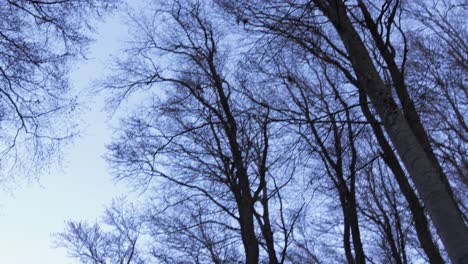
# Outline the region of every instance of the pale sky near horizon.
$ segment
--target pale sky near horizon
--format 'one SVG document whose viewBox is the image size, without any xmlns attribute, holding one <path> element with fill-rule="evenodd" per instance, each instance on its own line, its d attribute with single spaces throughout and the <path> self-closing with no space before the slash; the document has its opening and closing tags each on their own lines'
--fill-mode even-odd
<svg viewBox="0 0 468 264">
<path fill-rule="evenodd" d="M 103 97 L 95 97 L 92 101 L 88 101 L 84 106 L 85 110 L 80 119 L 85 121 L 80 129 L 83 133 L 74 141 L 73 145 L 67 147 L 64 156 L 64 166 L 58 170 L 52 170 L 49 175 L 43 175 L 39 182 L 24 183 L 10 192 L 0 191 L 0 263 L 17 264 L 73 264 L 77 261 L 68 257 L 65 250 L 53 248 L 53 239 L 52 234 L 63 230 L 65 221 L 70 220 L 83 220 L 94 221 L 100 217 L 106 205 L 110 205 L 111 199 L 129 192 L 124 185 L 117 185 L 112 181 L 105 162 L 102 157 L 105 152 L 105 144 L 110 141 L 112 131 L 107 121 L 108 115 L 102 112 L 103 104 Z M 84 91 L 90 87 L 90 82 L 104 74 L 105 63 L 109 62 L 111 54 L 116 53 L 128 31 L 117 13 L 99 25 L 94 36 L 96 42 L 91 46 L 87 61 L 78 62 L 71 74 L 71 80 L 74 87 L 77 91 Z"/>
</svg>

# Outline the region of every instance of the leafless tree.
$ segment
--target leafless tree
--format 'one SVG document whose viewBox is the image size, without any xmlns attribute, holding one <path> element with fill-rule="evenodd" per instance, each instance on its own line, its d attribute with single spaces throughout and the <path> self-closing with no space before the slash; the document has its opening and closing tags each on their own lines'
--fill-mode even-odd
<svg viewBox="0 0 468 264">
<path fill-rule="evenodd" d="M 70 256 L 77 259 L 82 263 L 89 264 L 109 264 L 114 263 L 137 264 L 148 263 L 147 253 L 145 254 L 144 247 L 140 245 L 141 230 L 143 225 L 138 213 L 132 206 L 128 206 L 122 201 L 114 201 L 112 205 L 106 211 L 103 219 L 103 223 L 90 224 L 85 222 L 68 222 L 66 228 L 63 232 L 56 235 L 56 246 L 66 248 Z"/>
<path fill-rule="evenodd" d="M 135 44 L 128 50 L 127 59 L 119 62 L 120 72 L 107 83 L 107 88 L 114 93 L 114 102 L 118 102 L 138 90 L 160 89 L 150 94 L 155 97 L 146 108 L 125 122 L 122 134 L 109 146 L 110 154 L 108 159 L 116 178 L 133 180 L 138 182 L 155 181 L 160 185 L 168 183 L 175 185 L 190 197 L 202 197 L 235 223 L 234 227 L 238 228 L 244 250 L 246 263 L 257 263 L 266 259 L 271 263 L 283 262 L 287 245 L 288 227 L 282 221 L 283 238 L 274 237 L 274 217 L 282 212 L 276 205 L 281 199 L 280 193 L 291 177 L 287 166 L 276 169 L 290 154 L 285 154 L 281 146 L 273 143 L 278 135 L 269 118 L 269 110 L 252 103 L 242 92 L 248 83 L 242 82 L 228 72 L 236 63 L 229 63 L 230 55 L 224 40 L 223 31 L 209 12 L 208 3 L 193 1 L 172 1 L 168 3 L 158 3 L 154 11 L 145 18 L 134 18 L 138 28 Z M 279 253 L 276 238 L 285 241 Z"/>
<path fill-rule="evenodd" d="M 462 22 L 467 6 L 463 1 L 454 1 L 450 0 L 437 3 L 418 1 L 405 6 L 419 30 L 412 31 L 408 38 L 409 45 L 413 48 L 408 57 L 408 66 L 411 70 L 408 76 L 408 82 L 420 99 L 416 101 L 416 105 L 420 111 L 425 125 L 430 132 L 430 138 L 441 163 L 446 171 L 453 186 L 459 196 L 466 213 L 466 190 L 467 185 L 466 174 L 467 167 L 466 154 L 466 134 L 467 130 L 465 117 L 466 113 L 467 97 L 466 87 L 467 61 L 466 53 L 468 48 L 465 43 L 467 36 L 466 25 Z"/>
<path fill-rule="evenodd" d="M 0 167 L 6 175 L 12 174 L 11 168 L 21 168 L 28 172 L 40 173 L 36 169 L 45 168 L 45 164 L 57 153 L 65 140 L 76 134 L 75 123 L 69 118 L 76 106 L 76 99 L 70 91 L 67 75 L 74 59 L 84 53 L 90 40 L 89 35 L 93 20 L 113 9 L 118 0 L 84 0 L 76 1 L 68 0 L 60 1 L 2 0 L 0 4 L 0 120 Z"/>
<path fill-rule="evenodd" d="M 456 188 L 450 185 L 464 182 L 466 167 L 464 125 L 466 58 L 464 50 L 465 28 L 457 24 L 465 5 L 448 0 L 431 3 L 424 1 L 297 1 L 275 0 L 209 1 L 176 0 L 153 2 L 131 18 L 135 26 L 133 38 L 117 65 L 115 74 L 104 83 L 112 106 L 118 107 L 127 100 L 142 100 L 135 111 L 124 119 L 109 149 L 108 161 L 116 179 L 128 182 L 149 196 L 139 214 L 139 236 L 143 237 L 141 261 L 156 261 L 164 263 L 406 263 L 418 262 L 445 263 L 449 257 L 453 263 L 464 263 L 466 239 L 464 184 Z M 94 234 L 98 228 L 88 226 L 72 233 Z M 441 47 L 431 45 L 425 38 L 442 40 Z"/>
<path fill-rule="evenodd" d="M 235 222 L 230 219 L 224 213 L 205 201 L 194 196 L 190 196 L 190 200 L 186 198 L 184 202 L 177 203 L 170 206 L 164 206 L 164 210 L 160 210 L 156 205 L 148 211 L 147 222 L 150 235 L 154 241 L 151 253 L 158 260 L 162 263 L 182 263 L 186 262 L 199 263 L 242 263 L 244 258 L 239 251 L 241 244 L 240 231 Z"/>
<path fill-rule="evenodd" d="M 410 92 L 411 88 L 405 79 L 408 48 L 404 25 L 402 23 L 402 6 L 400 1 L 380 1 L 379 3 L 363 1 L 352 2 L 344 1 L 239 1 L 235 3 L 219 1 L 224 8 L 233 14 L 249 28 L 256 32 L 291 41 L 309 52 L 316 57 L 339 68 L 344 75 L 369 99 L 385 130 L 416 188 L 453 262 L 462 263 L 466 261 L 467 232 L 463 215 L 454 196 L 446 175 L 439 162 L 430 143 L 430 138 L 424 128 Z M 399 48 L 396 43 L 403 43 Z"/>
</svg>

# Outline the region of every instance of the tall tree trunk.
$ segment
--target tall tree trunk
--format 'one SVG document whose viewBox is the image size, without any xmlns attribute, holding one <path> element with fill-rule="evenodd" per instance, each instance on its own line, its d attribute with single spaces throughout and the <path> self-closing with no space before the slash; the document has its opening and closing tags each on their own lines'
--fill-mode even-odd
<svg viewBox="0 0 468 264">
<path fill-rule="evenodd" d="M 276 256 L 276 251 L 274 245 L 274 239 L 273 232 L 271 226 L 269 214 L 269 208 L 267 196 L 266 192 L 266 188 L 264 189 L 265 191 L 263 199 L 262 197 L 263 213 L 262 217 L 263 221 L 262 232 L 264 237 L 266 246 L 269 259 L 269 264 L 277 264 L 279 263 Z"/>
<path fill-rule="evenodd" d="M 399 100 L 402 106 L 403 113 L 408 122 L 408 124 L 413 131 L 417 139 L 423 148 L 427 156 L 431 161 L 436 169 L 438 169 L 442 182 L 446 185 L 447 191 L 455 202 L 457 202 L 455 198 L 447 177 L 439 163 L 437 158 L 433 151 L 429 138 L 422 124 L 413 101 L 406 85 L 403 72 L 399 68 L 393 56 L 378 31 L 378 27 L 362 0 L 358 1 L 358 3 L 363 14 L 366 25 L 369 30 L 377 48 L 388 67 L 389 72 Z M 463 214 L 460 209 L 458 213 Z"/>
<path fill-rule="evenodd" d="M 346 199 L 340 192 L 340 198 L 342 210 L 344 217 L 344 225 L 343 242 L 345 253 L 345 254 L 348 264 L 355 264 L 355 261 L 354 256 L 352 252 L 350 238 L 351 238 L 351 234 L 350 221 L 348 215 L 346 203 Z"/>
<path fill-rule="evenodd" d="M 253 213 L 253 208 L 244 202 L 242 205 L 238 203 L 239 211 L 239 215 L 241 231 L 241 235 L 245 251 L 246 257 L 246 264 L 259 264 L 259 250 L 258 241 L 255 232 Z"/>
<path fill-rule="evenodd" d="M 321 150 L 322 154 L 322 159 L 325 166 L 330 165 L 335 173 L 327 173 L 334 183 L 339 195 L 344 219 L 344 230 L 343 239 L 346 258 L 349 264 L 366 264 L 366 258 L 361 240 L 358 215 L 358 210 L 355 195 L 355 185 L 357 152 L 354 147 L 351 121 L 348 110 L 346 110 L 346 116 L 348 132 L 348 137 L 351 147 L 351 163 L 349 167 L 350 176 L 345 177 L 343 166 L 343 148 L 341 140 L 341 135 L 334 116 L 327 107 L 328 117 L 330 118 L 333 132 L 334 152 L 337 157 L 335 161 L 331 158 L 329 151 L 315 128 L 314 123 L 310 118 L 309 114 L 305 115 L 313 135 Z M 349 108 L 341 98 L 336 94 L 345 109 Z M 353 257 L 350 241 L 351 236 L 354 250 L 354 255 Z M 350 180 L 349 187 L 347 184 L 346 178 Z"/>
<path fill-rule="evenodd" d="M 360 90 L 360 102 L 361 108 L 366 118 L 370 123 L 377 140 L 383 153 L 383 159 L 393 173 L 402 193 L 405 197 L 414 220 L 416 232 L 421 246 L 426 254 L 431 264 L 443 264 L 444 262 L 440 254 L 439 250 L 432 237 L 424 210 L 416 194 L 413 190 L 406 176 L 404 171 L 385 136 L 384 133 L 371 112 L 368 106 L 368 102 L 365 94 Z"/>
<path fill-rule="evenodd" d="M 315 0 L 315 2 L 332 23 L 337 31 L 348 53 L 355 72 L 359 77 L 359 87 L 367 94 L 381 119 L 384 127 L 413 181 L 443 242 L 451 260 L 455 264 L 468 263 L 468 232 L 458 207 L 442 178 L 440 170 L 434 164 L 431 158 L 426 153 L 427 149 L 422 146 L 416 135 L 391 95 L 391 91 L 387 89 L 376 68 L 365 45 L 347 15 L 346 5 L 340 0 L 335 0 L 328 3 L 322 0 Z"/>
<path fill-rule="evenodd" d="M 208 55 L 207 60 L 209 69 L 214 86 L 218 95 L 222 110 L 225 116 L 223 124 L 223 128 L 228 139 L 229 145 L 233 158 L 234 165 L 236 169 L 236 180 L 239 182 L 234 184 L 233 188 L 233 192 L 235 196 L 239 214 L 239 220 L 241 231 L 241 235 L 246 255 L 246 264 L 258 264 L 259 260 L 259 243 L 255 233 L 254 216 L 254 200 L 251 193 L 250 183 L 247 171 L 242 156 L 241 148 L 237 140 L 237 124 L 230 106 L 228 97 L 224 91 L 223 80 L 219 74 L 215 65 L 214 54 L 214 50 Z"/>
<path fill-rule="evenodd" d="M 356 263 L 359 264 L 365 264 L 366 260 L 365 256 L 361 239 L 360 232 L 358 216 L 357 208 L 354 193 L 350 193 L 348 202 L 349 204 L 348 205 L 350 208 L 349 212 L 350 216 L 351 226 L 351 231 L 353 239 L 353 244 L 355 252 Z"/>
</svg>

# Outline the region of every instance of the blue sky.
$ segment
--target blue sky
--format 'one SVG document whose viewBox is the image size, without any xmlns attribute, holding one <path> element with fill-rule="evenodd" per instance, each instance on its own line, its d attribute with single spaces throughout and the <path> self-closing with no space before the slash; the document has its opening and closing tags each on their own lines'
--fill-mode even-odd
<svg viewBox="0 0 468 264">
<path fill-rule="evenodd" d="M 0 195 L 0 249 L 1 263 L 16 264 L 64 264 L 77 262 L 67 257 L 65 249 L 56 249 L 52 247 L 52 233 L 63 231 L 65 220 L 88 220 L 93 221 L 99 218 L 105 206 L 109 204 L 113 198 L 128 192 L 125 186 L 114 184 L 108 172 L 106 164 L 102 157 L 105 152 L 105 144 L 110 141 L 112 130 L 107 120 L 109 116 L 101 111 L 103 107 L 103 97 L 96 97 L 83 105 L 84 111 L 79 120 L 85 121 L 81 125 L 82 134 L 65 151 L 63 166 L 59 169 L 54 169 L 47 175 L 42 175 L 39 182 L 35 181 L 28 182 L 20 181 L 20 187 L 15 188 L 8 192 L 1 190 Z M 108 19 L 97 28 L 96 41 L 91 47 L 87 61 L 82 61 L 76 64 L 71 75 L 73 85 L 77 92 L 85 92 L 89 91 L 90 84 L 94 79 L 103 77 L 105 70 L 105 64 L 110 61 L 111 56 L 116 53 L 127 33 L 123 21 L 118 19 L 119 13 Z"/>
</svg>

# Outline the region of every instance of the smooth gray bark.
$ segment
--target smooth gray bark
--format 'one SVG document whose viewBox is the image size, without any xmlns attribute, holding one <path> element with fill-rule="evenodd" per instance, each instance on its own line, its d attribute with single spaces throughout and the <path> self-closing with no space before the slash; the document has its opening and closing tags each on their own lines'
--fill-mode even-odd
<svg viewBox="0 0 468 264">
<path fill-rule="evenodd" d="M 359 81 L 359 89 L 363 90 L 370 99 L 378 114 L 388 135 L 414 183 L 437 230 L 452 262 L 457 264 L 468 263 L 468 232 L 462 216 L 459 213 L 458 207 L 447 190 L 446 185 L 442 182 L 440 172 L 427 155 L 404 115 L 395 102 L 390 91 L 385 85 L 376 68 L 363 41 L 357 32 L 347 15 L 346 7 L 341 0 L 331 1 L 316 0 L 315 2 L 330 20 L 337 31 L 349 55 L 352 64 Z"/>
</svg>

